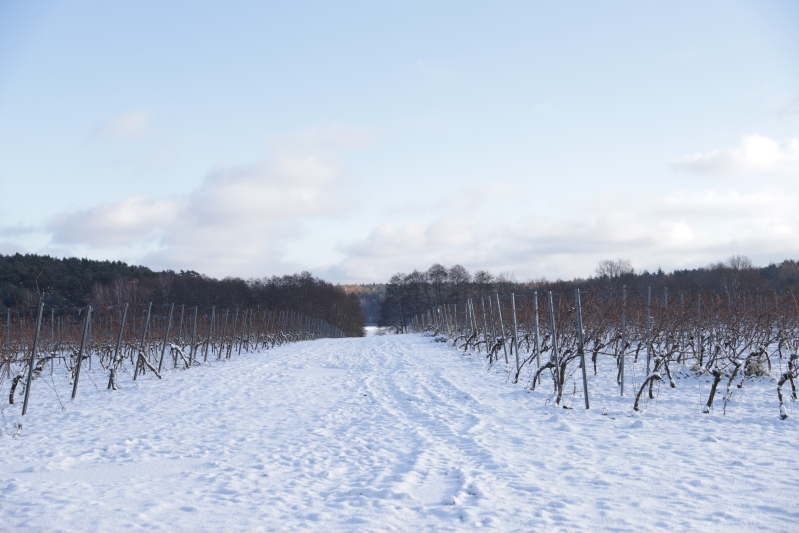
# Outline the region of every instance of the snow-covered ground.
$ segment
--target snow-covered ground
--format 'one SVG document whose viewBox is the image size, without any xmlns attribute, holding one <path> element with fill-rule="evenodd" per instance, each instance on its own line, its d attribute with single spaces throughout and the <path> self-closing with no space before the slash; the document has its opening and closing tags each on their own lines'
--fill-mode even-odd
<svg viewBox="0 0 799 533">
<path fill-rule="evenodd" d="M 47 379 L 34 382 L 28 416 L 19 418 L 19 406 L 4 407 L 0 439 L 0 526 L 1 530 L 66 531 L 160 530 L 171 531 L 465 531 L 479 528 L 502 531 L 743 531 L 799 531 L 798 417 L 779 421 L 773 382 L 767 379 L 736 391 L 723 416 L 720 402 L 713 415 L 700 414 L 709 387 L 692 378 L 680 380 L 675 391 L 662 384 L 643 414 L 633 414 L 631 397 L 618 398 L 609 361 L 591 381 L 592 409 L 584 411 L 579 398 L 569 397 L 570 411 L 546 405 L 549 389 L 532 392 L 507 381 L 504 363 L 488 372 L 483 360 L 418 335 L 388 336 L 302 342 L 187 371 L 168 372 L 163 381 L 148 378 L 135 383 L 123 375 L 119 392 L 106 392 L 102 373 L 85 373 L 77 401 L 70 401 L 66 383 L 54 380 L 65 408 L 63 412 Z"/>
</svg>

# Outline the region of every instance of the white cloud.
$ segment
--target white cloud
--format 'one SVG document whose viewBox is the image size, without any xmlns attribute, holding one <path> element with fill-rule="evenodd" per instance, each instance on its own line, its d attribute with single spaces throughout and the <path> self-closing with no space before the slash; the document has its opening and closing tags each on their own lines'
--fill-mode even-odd
<svg viewBox="0 0 799 533">
<path fill-rule="evenodd" d="M 460 263 L 473 271 L 486 268 L 494 272 L 514 271 L 519 279 L 591 276 L 599 260 L 618 257 L 630 258 L 637 269 L 670 269 L 701 266 L 735 254 L 747 254 L 759 264 L 799 256 L 799 215 L 791 208 L 796 202 L 796 196 L 782 191 L 737 192 L 708 190 L 694 193 L 678 192 L 663 199 L 653 198 L 631 202 L 620 201 L 614 204 L 628 207 L 581 210 L 577 218 L 552 213 L 516 217 L 510 209 L 500 220 L 492 220 L 476 211 L 403 225 L 381 224 L 366 237 L 344 248 L 347 257 L 324 272 L 334 279 L 357 281 L 384 280 L 395 272 L 425 269 L 435 262 L 449 265 Z"/>
<path fill-rule="evenodd" d="M 51 233 L 51 247 L 73 246 L 97 249 L 125 248 L 140 261 L 157 268 L 188 268 L 219 276 L 248 272 L 286 271 L 283 249 L 288 240 L 299 238 L 309 221 L 339 216 L 350 204 L 337 193 L 343 174 L 335 159 L 309 152 L 281 150 L 268 160 L 249 165 L 221 167 L 212 171 L 195 190 L 179 198 L 161 199 L 136 195 L 119 202 L 102 204 L 83 211 L 58 215 L 49 221 L 48 228 Z"/>
<path fill-rule="evenodd" d="M 740 219 L 748 217 L 761 217 L 767 213 L 793 209 L 799 199 L 796 195 L 783 192 L 763 191 L 748 193 L 741 193 L 737 191 L 722 191 L 709 190 L 701 192 L 691 193 L 683 191 L 674 193 L 665 197 L 655 205 L 655 209 L 664 214 L 682 215 L 706 217 L 732 217 Z"/>
<path fill-rule="evenodd" d="M 101 123 L 95 127 L 95 134 L 105 137 L 115 139 L 128 139 L 136 137 L 146 131 L 150 124 L 151 120 L 151 113 L 146 107 L 128 112 Z"/>
<path fill-rule="evenodd" d="M 179 215 L 180 207 L 177 202 L 153 199 L 145 196 L 134 196 L 117 203 L 105 203 L 89 209 L 69 214 L 61 214 L 50 220 L 47 226 L 52 233 L 53 242 L 60 244 L 81 244 L 97 247 L 107 247 L 128 244 L 132 241 L 148 237 L 157 230 L 166 228 Z"/>
<path fill-rule="evenodd" d="M 704 154 L 697 154 L 680 158 L 673 163 L 674 168 L 706 174 L 717 174 L 721 173 L 736 174 L 767 173 L 785 173 L 794 174 L 799 173 L 799 138 L 787 139 L 782 143 L 769 137 L 761 135 L 751 135 L 743 138 L 738 147 L 721 150 L 717 150 Z"/>
</svg>

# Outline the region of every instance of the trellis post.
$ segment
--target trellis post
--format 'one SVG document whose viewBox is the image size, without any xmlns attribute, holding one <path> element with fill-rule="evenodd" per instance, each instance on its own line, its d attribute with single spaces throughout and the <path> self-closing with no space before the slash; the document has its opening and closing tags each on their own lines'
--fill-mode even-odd
<svg viewBox="0 0 799 533">
<path fill-rule="evenodd" d="M 78 385 L 84 349 L 89 328 L 89 324 L 91 317 L 92 307 L 87 305 L 87 311 L 83 327 L 83 331 L 76 366 L 72 394 L 71 398 L 74 400 L 76 396 Z"/>
<path fill-rule="evenodd" d="M 575 301 L 577 321 L 578 337 L 578 348 L 581 361 L 582 373 L 584 389 L 585 405 L 586 409 L 589 409 L 589 395 L 587 379 L 587 372 L 584 349 L 583 331 L 579 288 L 575 288 Z"/>
<path fill-rule="evenodd" d="M 38 343 L 42 316 L 44 303 L 40 295 L 40 300 L 38 308 L 36 327 L 29 363 L 22 414 L 23 416 L 26 415 L 32 381 L 32 377 Z"/>
</svg>

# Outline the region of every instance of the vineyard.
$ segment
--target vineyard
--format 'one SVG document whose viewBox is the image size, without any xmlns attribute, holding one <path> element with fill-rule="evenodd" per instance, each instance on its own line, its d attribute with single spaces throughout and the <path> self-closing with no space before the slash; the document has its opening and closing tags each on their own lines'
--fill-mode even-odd
<svg viewBox="0 0 799 533">
<path fill-rule="evenodd" d="M 93 387 L 118 390 L 120 380 L 163 379 L 169 372 L 190 370 L 195 367 L 296 341 L 347 336 L 343 331 L 323 320 L 289 310 L 200 308 L 181 305 L 127 304 L 95 308 L 91 306 L 69 309 L 49 307 L 42 302 L 36 307 L 8 309 L 0 340 L 0 393 L 12 404 L 22 403 L 23 416 L 35 402 L 34 388 L 38 394 L 55 394 L 62 406 L 65 397 L 77 398 L 82 372 L 91 371 Z M 107 382 L 97 384 L 92 376 L 99 374 L 106 376 Z"/>
<path fill-rule="evenodd" d="M 591 403 L 590 382 L 603 366 L 598 364 L 603 357 L 611 360 L 619 395 L 632 397 L 632 410 L 639 411 L 654 397 L 655 386 L 664 382 L 679 395 L 679 376 L 706 377 L 712 383 L 703 400 L 702 413 L 710 413 L 721 403 L 724 410 L 734 400 L 735 390 L 744 388 L 752 380 L 775 375 L 774 405 L 782 419 L 789 417 L 785 402 L 797 399 L 795 381 L 799 374 L 799 304 L 791 291 L 781 294 L 775 291 L 736 295 L 664 290 L 654 295 L 651 289 L 629 292 L 624 285 L 617 291 L 532 292 L 529 296 L 495 294 L 466 300 L 461 304 L 439 305 L 413 315 L 408 322 L 398 326 L 398 332 L 409 331 L 425 333 L 439 342 L 449 342 L 460 350 L 482 354 L 490 366 L 501 362 L 509 367 L 509 380 L 535 390 L 546 388 L 552 392 L 548 400 L 560 406 L 566 393 L 577 399 L 588 409 Z M 568 392 L 566 385 L 570 380 L 580 384 Z"/>
</svg>

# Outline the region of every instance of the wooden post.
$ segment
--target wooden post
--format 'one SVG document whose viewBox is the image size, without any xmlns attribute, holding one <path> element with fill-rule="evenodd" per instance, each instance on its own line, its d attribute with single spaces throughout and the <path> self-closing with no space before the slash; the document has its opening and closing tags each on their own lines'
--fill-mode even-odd
<svg viewBox="0 0 799 533">
<path fill-rule="evenodd" d="M 620 395 L 624 396 L 625 377 L 626 345 L 626 285 L 623 285 L 622 290 L 622 305 L 621 328 L 621 345 L 620 368 Z"/>
<path fill-rule="evenodd" d="M 148 307 L 146 319 L 142 334 L 139 351 L 136 362 L 133 379 L 136 382 L 139 370 L 139 369 L 143 363 L 142 359 L 144 356 L 144 352 L 143 354 L 147 334 L 149 326 L 150 317 L 151 313 L 152 302 L 149 302 Z"/>
<path fill-rule="evenodd" d="M 193 365 L 196 353 L 196 337 L 197 329 L 198 307 L 195 305 L 194 316 L 192 334 L 191 341 L 189 361 L 190 367 L 194 366 Z"/>
<path fill-rule="evenodd" d="M 487 298 L 489 302 L 489 310 L 491 319 L 492 327 L 492 349 L 497 339 L 495 323 L 495 318 L 493 308 L 492 300 L 489 295 Z M 492 362 L 494 361 L 489 361 Z"/>
<path fill-rule="evenodd" d="M 215 306 L 212 306 L 212 309 L 209 322 L 209 326 L 207 340 L 205 345 L 204 356 L 204 362 L 207 362 L 208 351 L 211 343 L 211 337 L 213 329 L 215 317 Z"/>
<path fill-rule="evenodd" d="M 581 361 L 584 390 L 585 404 L 585 408 L 589 410 L 589 394 L 587 380 L 587 371 L 584 350 L 583 331 L 581 309 L 579 287 L 575 291 L 575 300 L 577 320 L 578 336 L 578 350 Z"/>
<path fill-rule="evenodd" d="M 111 389 L 115 389 L 116 381 L 116 363 L 121 345 L 128 307 L 128 302 L 124 306 L 116 345 L 112 362 L 107 390 Z"/>
<path fill-rule="evenodd" d="M 7 311 L 7 321 L 6 325 L 7 333 L 7 349 L 10 354 L 11 348 L 11 333 L 10 312 L 10 308 L 8 308 Z"/>
<path fill-rule="evenodd" d="M 698 341 L 699 347 L 698 351 L 699 353 L 696 364 L 701 366 L 703 361 L 702 354 L 703 356 L 703 342 L 701 334 L 701 292 L 697 292 L 697 323 L 696 336 L 695 347 Z"/>
<path fill-rule="evenodd" d="M 177 339 L 178 344 L 180 344 L 182 350 L 182 332 L 184 313 L 185 308 L 185 304 L 182 304 L 181 307 L 180 319 L 179 324 L 179 330 L 178 334 Z"/>
<path fill-rule="evenodd" d="M 29 361 L 29 365 L 23 405 L 22 416 L 26 415 L 32 381 L 32 377 L 39 337 L 43 310 L 43 300 L 40 295 L 40 300 L 38 308 L 37 320 L 32 349 Z"/>
<path fill-rule="evenodd" d="M 229 308 L 226 310 L 224 323 L 223 330 L 220 340 L 220 346 L 219 350 L 218 359 L 221 359 L 224 348 L 226 332 L 228 321 L 229 312 Z"/>
<path fill-rule="evenodd" d="M 161 357 L 160 357 L 158 369 L 159 375 L 162 368 L 163 361 L 165 356 L 165 352 L 168 342 L 171 326 L 174 307 L 174 303 L 171 303 L 170 309 L 166 328 L 164 340 L 163 341 Z"/>
<path fill-rule="evenodd" d="M 249 310 L 245 309 L 243 319 L 242 326 L 242 330 L 239 339 L 237 355 L 241 354 L 242 345 L 244 344 L 244 338 L 247 327 L 248 320 Z"/>
<path fill-rule="evenodd" d="M 498 293 L 496 295 L 497 305 L 498 309 L 497 310 L 499 318 L 499 323 L 503 341 L 502 344 L 504 352 L 506 364 L 509 364 L 507 349 L 505 341 L 505 337 L 504 326 L 502 318 L 500 301 Z"/>
<path fill-rule="evenodd" d="M 249 353 L 252 324 L 254 312 L 253 310 L 250 310 L 248 324 L 247 329 L 246 348 L 246 352 Z"/>
<path fill-rule="evenodd" d="M 9 307 L 6 311 L 6 351 L 11 354 L 11 308 Z"/>
<path fill-rule="evenodd" d="M 235 334 L 236 330 L 239 311 L 237 308 L 234 315 L 234 321 L 232 327 L 231 340 L 225 356 L 229 359 L 232 355 L 233 347 L 235 343 Z"/>
<path fill-rule="evenodd" d="M 487 354 L 490 354 L 490 347 L 488 341 L 488 335 L 487 322 L 484 302 L 485 298 L 481 296 L 481 305 L 483 317 L 484 327 L 484 341 L 486 346 L 486 350 Z"/>
<path fill-rule="evenodd" d="M 264 327 L 266 320 L 267 312 L 265 308 L 263 311 L 262 321 L 257 332 L 256 337 L 255 348 L 257 352 L 258 349 L 258 345 L 261 341 L 261 337 L 263 333 Z M 321 338 L 322 334 L 321 327 L 322 325 L 320 320 L 318 324 L 320 329 L 318 334 Z"/>
<path fill-rule="evenodd" d="M 680 353 L 679 362 L 682 363 L 683 361 L 685 349 L 685 308 L 684 291 L 680 289 L 680 304 L 681 308 L 680 331 Z"/>
<path fill-rule="evenodd" d="M 561 392 L 560 367 L 558 355 L 557 346 L 555 322 L 552 298 L 552 292 L 548 291 L 547 296 L 547 300 L 550 318 L 550 322 L 552 339 L 552 355 L 555 365 L 556 387 L 557 396 L 560 398 Z"/>
<path fill-rule="evenodd" d="M 647 295 L 647 338 L 646 342 L 647 356 L 647 378 L 651 372 L 651 286 L 648 286 Z"/>
<path fill-rule="evenodd" d="M 533 320 L 534 346 L 537 365 L 537 369 L 539 369 L 541 365 L 540 358 L 540 348 L 539 325 L 539 313 L 537 297 L 537 291 L 533 291 L 533 309 L 534 313 Z M 540 373 L 539 375 L 539 384 L 540 382 Z"/>
<path fill-rule="evenodd" d="M 87 311 L 85 319 L 84 318 L 83 332 L 76 365 L 72 394 L 72 399 L 74 400 L 76 396 L 80 373 L 82 359 L 90 322 L 92 309 L 91 306 L 87 306 Z"/>
<path fill-rule="evenodd" d="M 89 367 L 88 370 L 92 370 L 91 342 L 92 336 L 92 324 L 90 321 L 88 327 L 89 328 L 87 336 L 87 345 L 85 349 L 87 354 L 88 362 Z"/>
<path fill-rule="evenodd" d="M 55 319 L 54 314 L 54 309 L 55 308 L 51 307 L 51 322 L 50 343 L 54 350 L 55 346 L 55 336 L 54 323 Z M 50 371 L 51 377 L 54 373 L 54 361 L 55 357 L 50 357 Z"/>
<path fill-rule="evenodd" d="M 243 312 L 242 331 L 240 335 L 234 340 L 235 346 L 237 346 L 237 354 L 240 355 L 241 351 L 242 343 L 243 345 L 244 332 L 246 328 L 247 318 L 247 312 L 246 308 Z M 235 336 L 235 328 L 234 330 L 234 338 Z"/>
<path fill-rule="evenodd" d="M 517 369 L 517 377 L 520 372 L 520 361 L 518 351 L 518 334 L 516 313 L 515 304 L 515 297 L 514 293 L 511 293 L 512 314 L 513 328 L 513 346 L 515 357 Z"/>
</svg>

